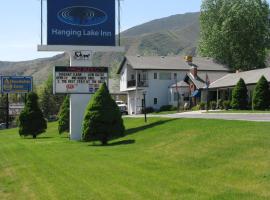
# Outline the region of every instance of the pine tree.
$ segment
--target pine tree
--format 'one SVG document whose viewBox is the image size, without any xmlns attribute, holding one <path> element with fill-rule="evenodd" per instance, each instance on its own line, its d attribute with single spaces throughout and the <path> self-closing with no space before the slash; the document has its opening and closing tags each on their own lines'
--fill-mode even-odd
<svg viewBox="0 0 270 200">
<path fill-rule="evenodd" d="M 256 85 L 253 95 L 252 103 L 253 107 L 253 109 L 258 110 L 265 110 L 269 108 L 270 104 L 270 95 L 268 82 L 264 76 L 262 76 Z"/>
<path fill-rule="evenodd" d="M 101 141 L 103 145 L 106 145 L 109 140 L 119 137 L 123 136 L 125 129 L 119 108 L 109 93 L 108 89 L 105 83 L 104 83 L 92 98 L 88 104 L 83 123 L 83 141 Z"/>
<path fill-rule="evenodd" d="M 58 114 L 58 119 L 59 117 L 58 124 L 58 128 L 59 134 L 60 134 L 64 132 L 69 132 L 69 126 L 70 120 L 69 116 L 70 110 L 69 106 L 70 106 L 69 100 L 69 96 L 66 96 L 66 97 L 63 102 L 61 106 L 60 110 Z"/>
<path fill-rule="evenodd" d="M 248 100 L 247 89 L 244 80 L 241 78 L 238 82 L 236 86 L 234 88 L 232 94 L 232 98 L 231 107 L 234 109 L 238 109 L 243 110 L 247 109 L 248 105 Z"/>
<path fill-rule="evenodd" d="M 29 93 L 27 97 L 27 101 L 25 106 L 19 117 L 19 134 L 22 136 L 26 136 L 31 135 L 34 139 L 38 135 L 46 131 L 47 127 L 47 121 L 44 119 L 43 114 L 38 104 L 38 97 L 36 93 L 32 92 L 30 93 Z"/>
</svg>

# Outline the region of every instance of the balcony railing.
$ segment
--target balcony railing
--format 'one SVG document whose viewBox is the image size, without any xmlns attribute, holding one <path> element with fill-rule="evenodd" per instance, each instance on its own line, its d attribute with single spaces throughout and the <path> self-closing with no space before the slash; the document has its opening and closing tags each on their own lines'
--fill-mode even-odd
<svg viewBox="0 0 270 200">
<path fill-rule="evenodd" d="M 146 80 L 140 80 L 142 81 L 138 81 L 138 85 L 137 86 L 140 87 L 148 87 L 148 81 Z M 127 82 L 127 86 L 128 88 L 135 87 L 136 87 L 136 81 L 137 80 L 131 80 Z"/>
</svg>

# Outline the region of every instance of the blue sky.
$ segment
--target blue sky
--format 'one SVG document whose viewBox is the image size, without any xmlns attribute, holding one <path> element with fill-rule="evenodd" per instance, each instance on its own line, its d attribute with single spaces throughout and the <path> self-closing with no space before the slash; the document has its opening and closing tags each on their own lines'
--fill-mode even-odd
<svg viewBox="0 0 270 200">
<path fill-rule="evenodd" d="M 40 0 L 6 0 L 1 2 L 0 13 L 0 22 L 1 26 L 0 33 L 0 61 L 15 61 L 28 60 L 43 57 L 51 56 L 53 53 L 36 52 L 37 44 L 40 44 Z M 177 14 L 199 11 L 200 9 L 201 0 L 159 0 L 125 0 L 121 2 L 122 24 L 122 31 L 134 26 L 138 25 L 151 20 Z"/>
</svg>

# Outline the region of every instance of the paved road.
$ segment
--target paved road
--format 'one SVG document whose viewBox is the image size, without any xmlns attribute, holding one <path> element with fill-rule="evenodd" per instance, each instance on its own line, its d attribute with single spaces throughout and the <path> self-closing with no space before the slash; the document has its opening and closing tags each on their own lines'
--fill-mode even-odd
<svg viewBox="0 0 270 200">
<path fill-rule="evenodd" d="M 250 113 L 246 114 L 242 113 L 203 113 L 199 111 L 195 111 L 193 112 L 189 112 L 172 114 L 152 115 L 150 114 L 147 116 L 152 117 L 159 117 L 178 118 L 191 118 L 210 119 L 217 119 L 232 120 L 251 121 L 270 122 L 270 113 Z M 131 117 L 143 117 L 143 115 L 135 115 L 133 116 L 128 116 Z"/>
</svg>

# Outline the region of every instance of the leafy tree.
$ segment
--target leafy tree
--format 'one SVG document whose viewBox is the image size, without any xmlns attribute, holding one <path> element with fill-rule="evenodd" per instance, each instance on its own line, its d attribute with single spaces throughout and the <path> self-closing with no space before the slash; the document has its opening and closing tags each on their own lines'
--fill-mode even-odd
<svg viewBox="0 0 270 200">
<path fill-rule="evenodd" d="M 40 95 L 41 96 L 40 101 L 41 108 L 45 117 L 45 118 L 49 118 L 50 115 L 56 115 L 58 112 L 65 97 L 65 95 L 54 95 L 53 92 L 53 78 L 52 74 L 50 74 L 47 80 L 44 84 L 42 91 Z"/>
<path fill-rule="evenodd" d="M 261 68 L 265 66 L 264 62 L 266 57 L 266 49 L 269 44 L 268 37 L 269 39 L 269 26 L 268 22 L 269 6 L 265 0 L 250 0 L 246 1 L 238 0 L 203 0 L 201 8 L 200 24 L 201 26 L 201 38 L 199 44 L 199 51 L 202 56 L 212 57 L 223 63 L 227 64 L 234 69 L 250 70 L 256 68 Z"/>
<path fill-rule="evenodd" d="M 43 116 L 43 114 L 38 104 L 38 97 L 36 93 L 32 92 L 30 92 L 27 97 L 27 101 L 25 106 L 19 117 L 19 134 L 22 136 L 26 136 L 31 135 L 34 139 L 38 135 L 44 132 L 47 128 L 47 122 Z"/>
<path fill-rule="evenodd" d="M 110 95 L 107 87 L 105 83 L 104 83 L 92 98 L 88 104 L 83 123 L 83 141 L 101 141 L 103 145 L 106 145 L 109 140 L 119 137 L 123 136 L 125 129 L 121 115 L 121 113 L 117 105 Z"/>
<path fill-rule="evenodd" d="M 58 114 L 58 119 L 59 117 L 58 124 L 58 128 L 59 134 L 60 134 L 64 132 L 69 132 L 69 128 L 70 118 L 69 119 L 70 110 L 69 106 L 70 106 L 69 100 L 69 96 L 66 96 L 66 97 L 63 102 L 61 106 L 60 110 Z"/>
<path fill-rule="evenodd" d="M 247 89 L 244 81 L 242 78 L 238 81 L 237 85 L 234 88 L 232 93 L 232 97 L 231 106 L 233 109 L 238 109 L 243 110 L 247 109 L 248 105 L 248 100 Z"/>
<path fill-rule="evenodd" d="M 5 122 L 6 120 L 6 103 L 7 99 L 6 95 L 0 95 L 0 123 Z"/>
<path fill-rule="evenodd" d="M 258 110 L 265 110 L 269 108 L 270 102 L 270 94 L 268 82 L 264 76 L 262 76 L 256 85 L 253 95 L 252 103 L 253 107 L 253 109 Z"/>
</svg>

